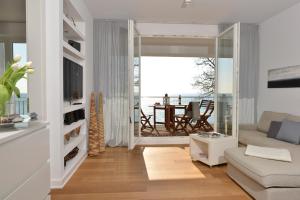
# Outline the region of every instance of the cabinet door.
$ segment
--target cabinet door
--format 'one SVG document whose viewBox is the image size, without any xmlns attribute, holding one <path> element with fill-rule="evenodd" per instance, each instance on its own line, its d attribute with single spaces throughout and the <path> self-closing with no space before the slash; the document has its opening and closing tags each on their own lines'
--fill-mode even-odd
<svg viewBox="0 0 300 200">
<path fill-rule="evenodd" d="M 43 166 L 48 162 L 49 158 L 49 133 L 48 129 L 42 129 L 32 133 L 8 142 L 0 145 L 0 157 L 1 161 L 0 168 L 0 199 L 3 199 L 16 190 L 20 186 L 24 183 Z M 46 181 L 50 182 L 50 178 Z"/>
</svg>

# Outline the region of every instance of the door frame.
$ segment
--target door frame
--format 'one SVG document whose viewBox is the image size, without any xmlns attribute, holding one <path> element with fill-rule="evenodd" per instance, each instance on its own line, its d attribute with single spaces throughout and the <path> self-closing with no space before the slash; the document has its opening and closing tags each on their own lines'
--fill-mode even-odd
<svg viewBox="0 0 300 200">
<path fill-rule="evenodd" d="M 136 28 L 135 31 L 137 33 L 138 43 L 138 49 L 139 65 L 139 112 L 137 113 L 141 113 L 141 36 L 138 30 Z M 138 137 L 135 136 L 135 141 L 136 145 L 138 143 L 141 136 L 140 128 L 141 128 L 140 118 L 139 117 L 138 126 Z"/>
<path fill-rule="evenodd" d="M 141 132 L 140 131 L 140 136 L 138 140 L 137 141 L 136 145 L 188 145 L 189 143 L 189 136 L 173 136 L 153 137 L 145 137 L 141 136 Z M 141 39 L 141 41 L 143 37 L 149 37 L 153 38 L 162 37 L 175 38 L 179 39 L 186 38 L 205 39 L 210 39 L 214 40 L 217 38 L 215 37 L 202 36 L 186 35 L 146 35 L 140 34 Z M 142 50 L 142 43 L 140 47 Z M 142 78 L 143 77 L 140 77 L 140 81 Z M 142 56 L 142 52 L 141 54 L 141 58 Z"/>
<path fill-rule="evenodd" d="M 128 139 L 128 149 L 132 151 L 135 147 L 136 143 L 135 144 L 134 133 L 134 85 L 134 75 L 133 71 L 134 59 L 134 21 L 130 19 L 128 21 L 128 92 L 128 96 L 129 108 L 128 106 L 129 120 Z"/>
<path fill-rule="evenodd" d="M 217 97 L 218 85 L 218 42 L 219 38 L 228 32 L 228 31 L 233 30 L 233 69 L 233 101 L 233 107 L 232 114 L 233 112 L 232 121 L 232 137 L 238 138 L 239 113 L 239 78 L 240 56 L 240 23 L 238 22 L 229 27 L 221 33 L 216 37 L 216 49 L 215 47 L 216 53 L 216 64 L 215 77 L 216 81 L 215 88 L 215 119 L 218 120 L 218 115 L 217 117 L 218 109 Z M 217 130 L 217 123 L 216 122 L 213 129 Z"/>
</svg>

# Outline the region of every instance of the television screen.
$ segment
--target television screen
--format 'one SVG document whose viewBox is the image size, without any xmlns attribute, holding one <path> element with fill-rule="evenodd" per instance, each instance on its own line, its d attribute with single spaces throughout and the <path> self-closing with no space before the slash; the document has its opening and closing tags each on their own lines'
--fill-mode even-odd
<svg viewBox="0 0 300 200">
<path fill-rule="evenodd" d="M 64 57 L 63 64 L 63 80 L 64 88 L 63 86 L 64 92 L 64 100 L 70 101 L 73 100 L 79 99 L 83 97 L 83 71 L 82 66 Z"/>
</svg>

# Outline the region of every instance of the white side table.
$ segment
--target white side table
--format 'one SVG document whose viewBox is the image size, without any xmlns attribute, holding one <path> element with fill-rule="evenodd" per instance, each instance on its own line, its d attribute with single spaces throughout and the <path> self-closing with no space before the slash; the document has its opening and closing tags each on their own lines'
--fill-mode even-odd
<svg viewBox="0 0 300 200">
<path fill-rule="evenodd" d="M 190 155 L 192 160 L 195 161 L 200 161 L 212 167 L 212 166 L 221 164 L 226 163 L 226 161 L 224 157 L 224 151 L 229 148 L 232 148 L 237 147 L 237 141 L 234 137 L 230 136 L 225 137 L 223 135 L 217 138 L 210 138 L 202 137 L 197 134 L 190 134 Z"/>
</svg>

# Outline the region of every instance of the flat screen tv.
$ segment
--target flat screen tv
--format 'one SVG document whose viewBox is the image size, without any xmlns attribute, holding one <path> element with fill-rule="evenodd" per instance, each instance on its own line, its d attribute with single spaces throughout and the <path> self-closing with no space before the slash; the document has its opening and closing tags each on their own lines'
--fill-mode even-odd
<svg viewBox="0 0 300 200">
<path fill-rule="evenodd" d="M 63 60 L 63 85 L 64 100 L 67 101 L 71 101 L 75 100 L 80 99 L 83 97 L 83 71 L 82 66 L 64 57 Z"/>
</svg>

